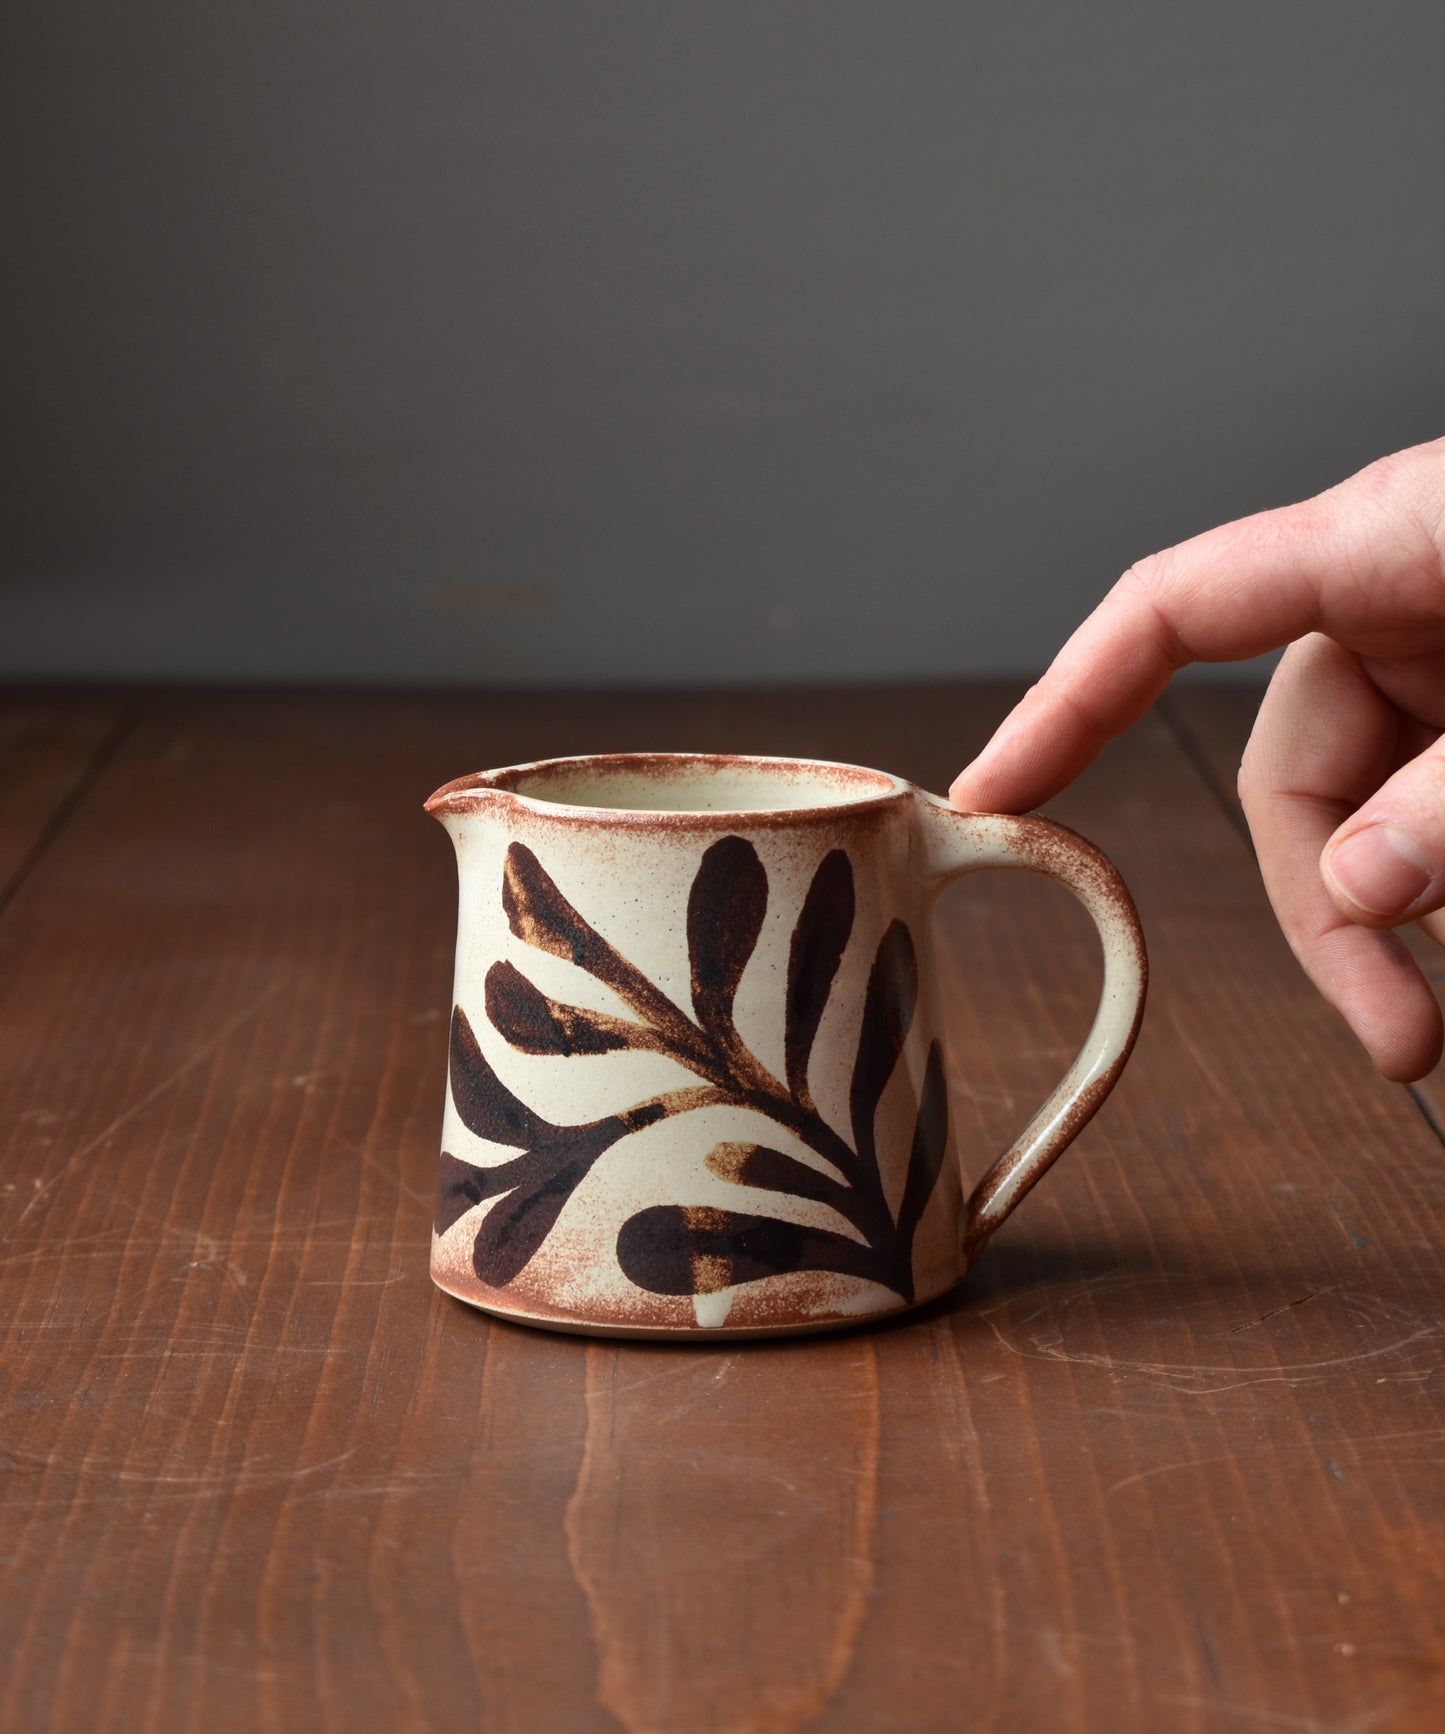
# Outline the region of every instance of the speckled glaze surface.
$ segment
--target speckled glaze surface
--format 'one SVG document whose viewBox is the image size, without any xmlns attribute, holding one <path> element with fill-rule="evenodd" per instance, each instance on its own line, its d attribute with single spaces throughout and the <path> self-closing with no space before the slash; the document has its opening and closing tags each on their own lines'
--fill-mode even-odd
<svg viewBox="0 0 1445 1734">
<path fill-rule="evenodd" d="M 587 1334 L 746 1336 L 824 1330 L 894 1314 L 945 1293 L 1108 1094 L 1128 1057 L 1142 1012 L 1147 969 L 1140 925 L 1118 872 L 1082 838 L 1038 819 L 964 814 L 887 773 L 810 761 L 686 755 L 615 755 L 539 762 L 460 778 L 426 802 L 454 839 L 459 869 L 459 920 L 440 1189 L 430 1268 L 439 1287 L 463 1300 L 520 1322 Z M 1104 943 L 1105 977 L 1096 1021 L 1073 1067 L 1013 1145 L 967 1194 L 954 1139 L 927 945 L 932 901 L 948 881 L 983 868 L 1029 869 L 1061 879 L 1090 910 Z"/>
</svg>

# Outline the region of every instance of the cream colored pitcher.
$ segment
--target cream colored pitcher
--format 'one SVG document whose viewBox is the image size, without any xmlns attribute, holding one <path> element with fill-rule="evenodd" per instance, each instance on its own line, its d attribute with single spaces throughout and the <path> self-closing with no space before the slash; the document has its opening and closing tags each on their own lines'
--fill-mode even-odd
<svg viewBox="0 0 1445 1734">
<path fill-rule="evenodd" d="M 699 755 L 611 755 L 546 761 L 462 777 L 427 801 L 456 844 L 459 916 L 440 1194 L 432 1251 L 433 1280 L 456 1297 L 517 1321 L 590 1334 L 736 1336 L 816 1331 L 900 1313 L 954 1287 L 991 1234 L 1093 1114 L 1120 1075 L 1140 1023 L 1147 975 L 1142 933 L 1129 894 L 1111 863 L 1077 835 L 1039 819 L 960 813 L 901 779 L 870 769 L 812 761 Z M 1089 909 L 1104 944 L 1104 984 L 1095 1022 L 1074 1064 L 1015 1142 L 968 1192 L 962 1172 L 978 1155 L 956 1150 L 931 969 L 930 907 L 945 883 L 982 868 L 1028 869 L 1061 879 Z"/>
</svg>

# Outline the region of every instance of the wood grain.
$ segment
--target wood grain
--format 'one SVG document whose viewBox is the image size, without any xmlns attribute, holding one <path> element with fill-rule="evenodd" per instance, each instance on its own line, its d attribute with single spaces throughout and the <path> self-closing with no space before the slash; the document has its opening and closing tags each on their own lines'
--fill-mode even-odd
<svg viewBox="0 0 1445 1734">
<path fill-rule="evenodd" d="M 18 692 L 0 696 L 0 907 L 8 899 L 20 879 L 119 741 L 126 725 L 120 703 L 86 696 Z"/>
<path fill-rule="evenodd" d="M 1164 710 L 1180 743 L 1213 786 L 1222 805 L 1248 834 L 1236 788 L 1238 769 L 1264 691 L 1261 686 L 1227 685 L 1177 688 L 1165 702 Z M 1438 996 L 1445 1002 L 1445 949 L 1413 923 L 1398 931 Z M 1445 1142 L 1445 1065 L 1443 1061 L 1430 1076 L 1411 1087 L 1411 1092 L 1437 1134 Z"/>
<path fill-rule="evenodd" d="M 861 1333 L 844 1343 L 744 1346 L 723 1355 L 661 1349 L 642 1357 L 600 1343 L 587 1348 L 587 1426 L 583 1465 L 566 1517 L 572 1567 L 586 1595 L 598 1662 L 598 1699 L 629 1731 L 720 1727 L 786 1734 L 819 1716 L 833 1698 L 852 1662 L 872 1583 L 880 1413 L 875 1345 Z M 813 1417 L 808 1429 L 781 1424 L 776 1406 Z"/>
<path fill-rule="evenodd" d="M 941 787 L 1006 706 L 1003 690 L 923 689 L 832 694 L 434 697 L 137 695 L 134 727 L 0 916 L 0 1079 L 10 1111 L 0 1129 L 0 1644 L 0 1727 L 17 1730 L 658 1730 L 670 1734 L 994 1730 L 1435 1730 L 1445 1708 L 1445 1503 L 1442 1499 L 1445 1165 L 1410 1096 L 1377 1080 L 1278 940 L 1245 843 L 1166 725 L 1146 719 L 1056 809 L 1113 854 L 1135 890 L 1152 946 L 1152 1009 L 1122 1087 L 953 1298 L 889 1329 L 792 1345 L 587 1344 L 486 1320 L 431 1290 L 425 1264 L 444 1076 L 454 897 L 449 846 L 418 803 L 452 774 L 553 752 L 637 748 L 773 749 L 877 763 Z M 938 924 L 964 1148 L 979 1173 L 1058 1075 L 1087 1024 L 1099 971 L 1089 924 L 1057 887 L 995 874 L 949 891 Z"/>
</svg>

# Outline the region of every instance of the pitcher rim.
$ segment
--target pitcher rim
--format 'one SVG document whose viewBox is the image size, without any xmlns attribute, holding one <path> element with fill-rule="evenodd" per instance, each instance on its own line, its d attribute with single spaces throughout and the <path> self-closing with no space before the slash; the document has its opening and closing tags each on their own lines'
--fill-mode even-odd
<svg viewBox="0 0 1445 1734">
<path fill-rule="evenodd" d="M 847 762 L 780 755 L 730 754 L 704 752 L 625 752 L 570 755 L 539 759 L 468 774 L 443 784 L 424 802 L 424 809 L 438 818 L 475 811 L 498 800 L 517 804 L 530 814 L 629 826 L 645 825 L 746 828 L 808 823 L 869 814 L 890 806 L 911 793 L 914 785 L 891 773 Z M 797 805 L 720 808 L 655 808 L 594 805 L 521 792 L 515 785 L 531 777 L 586 766 L 602 773 L 656 775 L 687 765 L 716 769 L 819 773 L 836 784 L 841 798 Z M 865 784 L 871 792 L 845 796 L 842 791 Z"/>
</svg>

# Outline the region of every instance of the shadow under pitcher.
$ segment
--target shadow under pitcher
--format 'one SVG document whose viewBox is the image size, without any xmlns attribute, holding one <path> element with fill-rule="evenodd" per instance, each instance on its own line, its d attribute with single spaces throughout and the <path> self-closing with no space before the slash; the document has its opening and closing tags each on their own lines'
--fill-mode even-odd
<svg viewBox="0 0 1445 1734">
<path fill-rule="evenodd" d="M 1123 1070 L 1141 1019 L 1148 965 L 1131 896 L 1108 859 L 1076 834 L 1037 818 L 960 813 L 900 778 L 860 767 L 792 759 L 670 754 L 564 758 L 475 774 L 444 785 L 426 804 L 453 837 L 459 868 L 459 918 L 440 1189 L 430 1268 L 437 1285 L 460 1299 L 519 1322 L 596 1335 L 737 1337 L 830 1329 L 892 1315 L 951 1290 L 986 1242 L 1097 1109 Z M 1074 1064 L 1015 1142 L 968 1194 L 954 1143 L 928 942 L 931 904 L 948 881 L 983 868 L 1029 869 L 1062 880 L 1089 910 L 1103 940 L 1104 982 L 1093 1026 Z"/>
</svg>

